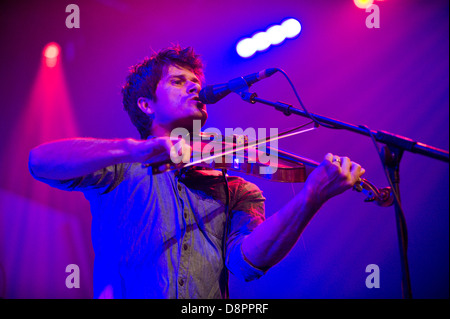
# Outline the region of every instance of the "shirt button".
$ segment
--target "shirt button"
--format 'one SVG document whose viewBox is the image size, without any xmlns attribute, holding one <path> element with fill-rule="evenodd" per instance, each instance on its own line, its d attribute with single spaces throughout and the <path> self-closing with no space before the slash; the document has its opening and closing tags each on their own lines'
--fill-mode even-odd
<svg viewBox="0 0 450 319">
<path fill-rule="evenodd" d="M 183 247 L 184 250 L 187 250 L 188 249 L 188 245 L 186 244 L 184 244 Z"/>
<path fill-rule="evenodd" d="M 178 184 L 178 189 L 181 193 L 182 188 L 181 185 Z"/>
<path fill-rule="evenodd" d="M 187 219 L 188 218 L 188 214 L 186 213 L 184 213 L 184 218 Z"/>
<path fill-rule="evenodd" d="M 184 280 L 180 278 L 179 281 L 178 280 L 180 286 L 183 286 L 184 284 Z"/>
</svg>

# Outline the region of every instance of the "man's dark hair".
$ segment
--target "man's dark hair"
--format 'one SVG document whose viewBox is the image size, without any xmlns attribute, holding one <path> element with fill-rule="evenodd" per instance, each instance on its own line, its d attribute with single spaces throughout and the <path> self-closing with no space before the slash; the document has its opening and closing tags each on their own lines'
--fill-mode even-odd
<svg viewBox="0 0 450 319">
<path fill-rule="evenodd" d="M 203 64 L 200 59 L 199 55 L 195 54 L 193 49 L 189 47 L 182 49 L 178 44 L 155 53 L 151 57 L 147 57 L 141 62 L 131 67 L 129 75 L 127 76 L 125 85 L 122 87 L 123 103 L 124 108 L 127 112 L 134 126 L 138 129 L 141 139 L 146 139 L 149 137 L 152 123 L 152 118 L 146 114 L 138 107 L 137 102 L 140 97 L 145 97 L 156 102 L 156 89 L 164 71 L 168 66 L 173 65 L 185 68 L 191 71 L 202 81 L 203 79 Z"/>
</svg>

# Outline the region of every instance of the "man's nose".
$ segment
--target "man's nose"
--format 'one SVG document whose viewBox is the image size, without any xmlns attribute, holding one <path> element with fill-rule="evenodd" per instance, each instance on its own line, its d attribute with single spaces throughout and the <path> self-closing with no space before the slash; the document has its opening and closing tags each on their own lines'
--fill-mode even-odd
<svg viewBox="0 0 450 319">
<path fill-rule="evenodd" d="M 201 87 L 199 83 L 195 82 L 189 81 L 189 84 L 187 89 L 188 91 L 188 93 L 196 93 L 200 92 Z"/>
</svg>

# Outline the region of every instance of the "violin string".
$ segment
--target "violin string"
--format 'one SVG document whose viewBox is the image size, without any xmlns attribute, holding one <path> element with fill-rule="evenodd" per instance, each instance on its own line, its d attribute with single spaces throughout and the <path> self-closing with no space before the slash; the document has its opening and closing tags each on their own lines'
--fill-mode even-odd
<svg viewBox="0 0 450 319">
<path fill-rule="evenodd" d="M 252 147 L 278 140 L 307 132 L 317 129 L 315 125 L 314 127 L 303 130 L 297 132 L 289 133 L 287 132 L 292 132 L 294 129 L 281 133 L 284 135 L 276 135 L 249 143 L 246 147 L 246 145 L 236 148 L 234 148 L 234 144 L 230 149 L 226 150 L 222 153 L 210 156 L 206 158 L 202 159 L 189 163 L 184 166 L 185 168 L 192 166 L 211 160 L 236 152 Z M 307 125 L 307 124 L 300 126 L 303 127 Z"/>
<path fill-rule="evenodd" d="M 266 143 L 272 139 L 274 139 L 278 137 L 281 137 L 285 135 L 290 133 L 291 132 L 298 130 L 304 127 L 313 123 L 315 122 L 313 121 L 312 121 L 305 124 L 300 125 L 300 126 L 289 129 L 281 133 L 271 136 L 267 137 L 269 138 L 264 138 L 266 139 Z M 251 143 L 258 143 L 261 141 L 257 140 L 253 142 Z M 248 145 L 248 147 L 252 146 L 253 145 Z M 225 144 L 227 143 L 226 141 Z"/>
</svg>

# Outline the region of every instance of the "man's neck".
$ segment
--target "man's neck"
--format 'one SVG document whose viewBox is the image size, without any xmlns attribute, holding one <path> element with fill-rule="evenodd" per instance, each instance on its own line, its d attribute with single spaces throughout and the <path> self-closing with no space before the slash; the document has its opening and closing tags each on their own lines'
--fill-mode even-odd
<svg viewBox="0 0 450 319">
<path fill-rule="evenodd" d="M 151 134 L 149 135 L 156 137 L 170 137 L 172 130 L 170 130 L 166 128 L 156 125 L 153 125 L 151 129 Z"/>
</svg>

